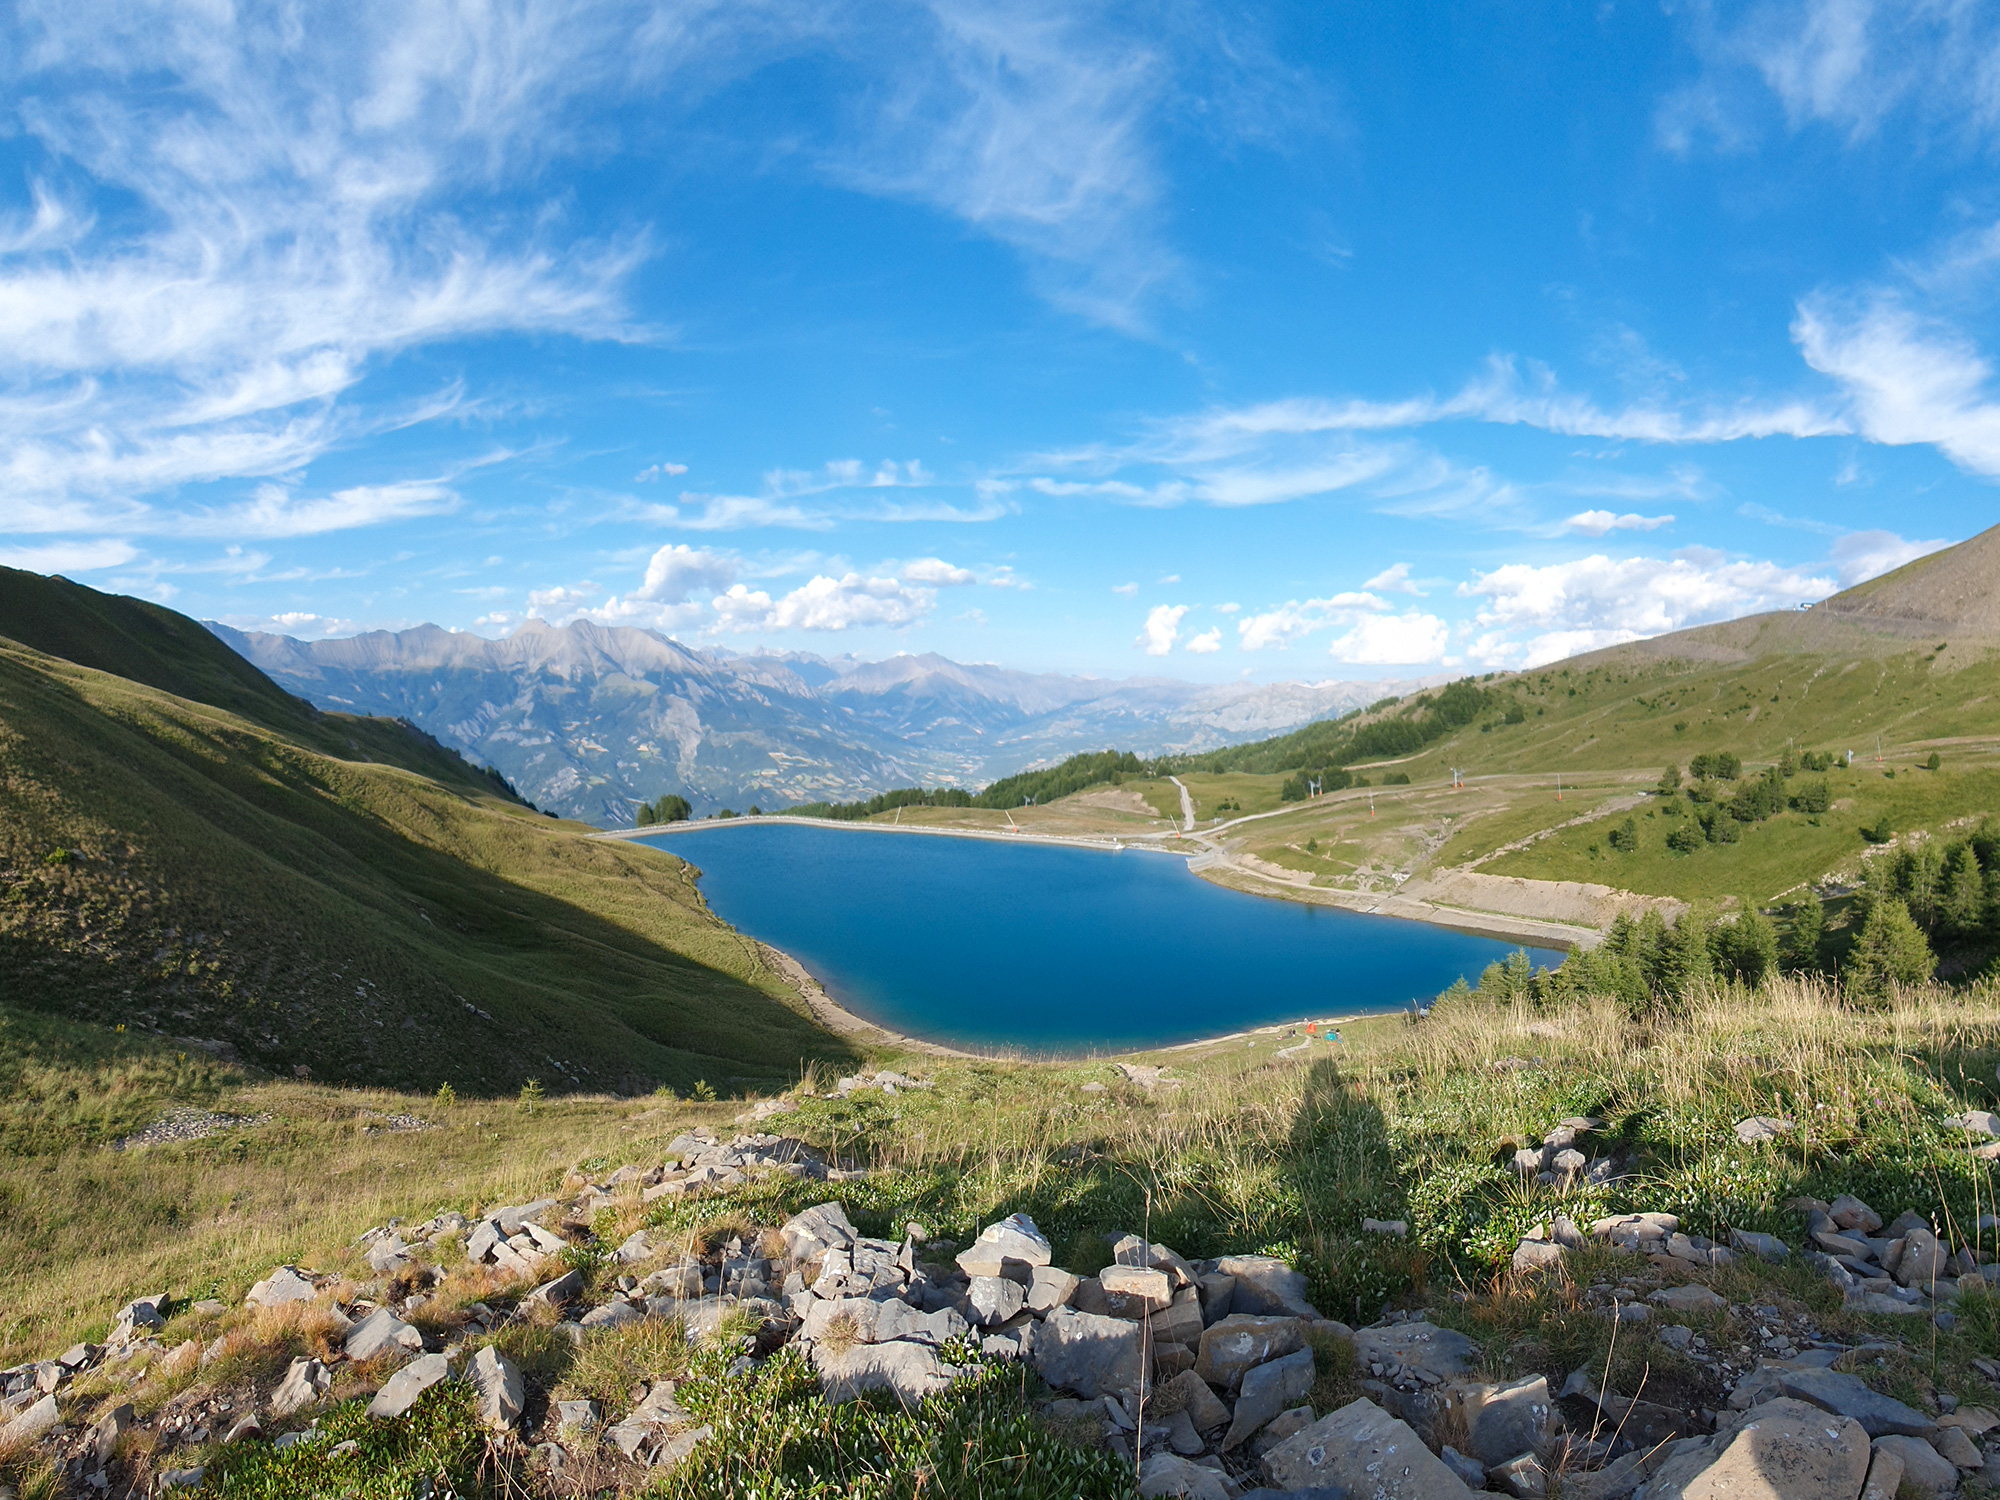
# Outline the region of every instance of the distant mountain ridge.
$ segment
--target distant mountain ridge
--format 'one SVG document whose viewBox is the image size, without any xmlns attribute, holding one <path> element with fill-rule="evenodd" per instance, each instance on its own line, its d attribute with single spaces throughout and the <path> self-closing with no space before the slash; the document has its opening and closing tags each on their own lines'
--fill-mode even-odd
<svg viewBox="0 0 2000 1500">
<path fill-rule="evenodd" d="M 855 798 L 897 786 L 951 784 L 970 787 L 1080 751 L 1115 747 L 1150 754 L 1211 749 L 1271 735 L 1439 680 L 1204 685 L 1163 678 L 1113 680 L 1022 672 L 925 653 L 872 662 L 795 653 L 702 651 L 645 628 L 531 622 L 500 640 L 431 626 L 313 642 L 210 624 L 219 637 L 287 689 L 324 708 L 402 717 L 501 772 L 526 796 L 551 810 L 606 826 L 630 826 L 637 803 L 676 791 L 702 810 Z"/>
</svg>

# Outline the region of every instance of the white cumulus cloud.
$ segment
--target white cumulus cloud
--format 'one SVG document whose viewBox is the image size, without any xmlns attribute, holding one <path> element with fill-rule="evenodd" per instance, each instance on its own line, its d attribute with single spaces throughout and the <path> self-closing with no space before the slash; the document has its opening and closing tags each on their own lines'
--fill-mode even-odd
<svg viewBox="0 0 2000 1500">
<path fill-rule="evenodd" d="M 913 587 L 895 578 L 869 577 L 850 572 L 838 578 L 819 574 L 800 587 L 773 599 L 768 593 L 737 584 L 712 602 L 724 628 L 740 631 L 808 630 L 837 631 L 866 626 L 903 627 L 923 619 L 935 606 L 935 594 L 927 588 Z"/>
<path fill-rule="evenodd" d="M 936 557 L 916 559 L 905 564 L 901 570 L 901 576 L 907 582 L 935 586 L 968 586 L 978 581 L 973 572 Z"/>
<path fill-rule="evenodd" d="M 1425 664 L 1441 660 L 1447 650 L 1450 632 L 1445 622 L 1434 615 L 1413 611 L 1398 615 L 1374 615 L 1365 617 L 1331 643 L 1330 654 L 1339 661 L 1359 665 Z"/>
<path fill-rule="evenodd" d="M 1764 610 L 1793 608 L 1836 592 L 1838 581 L 1826 571 L 1732 558 L 1704 549 L 1691 549 L 1669 558 L 1644 557 L 1612 558 L 1602 554 L 1550 565 L 1510 564 L 1481 575 L 1459 589 L 1462 595 L 1479 600 L 1473 623 L 1488 634 L 1482 658 L 1490 663 L 1509 658 L 1520 665 L 1534 665 L 1581 651 Z"/>
<path fill-rule="evenodd" d="M 1221 629 L 1217 627 L 1190 637 L 1183 648 L 1190 654 L 1211 654 L 1221 650 Z"/>
<path fill-rule="evenodd" d="M 1410 580 L 1411 566 L 1408 562 L 1399 562 L 1364 582 L 1362 586 L 1365 591 L 1393 592 L 1421 596 L 1423 592 Z"/>
<path fill-rule="evenodd" d="M 1142 631 L 1135 641 L 1149 656 L 1160 657 L 1168 655 L 1179 638 L 1180 622 L 1188 611 L 1188 606 L 1159 605 L 1152 608 L 1147 615 Z"/>
</svg>

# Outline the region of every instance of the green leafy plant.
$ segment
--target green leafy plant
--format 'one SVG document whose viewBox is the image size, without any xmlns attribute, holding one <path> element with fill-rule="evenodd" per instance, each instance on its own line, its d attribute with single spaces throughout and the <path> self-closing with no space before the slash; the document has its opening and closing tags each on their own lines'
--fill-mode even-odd
<svg viewBox="0 0 2000 1500">
<path fill-rule="evenodd" d="M 518 1098 L 519 1108 L 525 1113 L 532 1114 L 545 1099 L 545 1090 L 538 1079 L 530 1078 L 521 1086 Z"/>
</svg>

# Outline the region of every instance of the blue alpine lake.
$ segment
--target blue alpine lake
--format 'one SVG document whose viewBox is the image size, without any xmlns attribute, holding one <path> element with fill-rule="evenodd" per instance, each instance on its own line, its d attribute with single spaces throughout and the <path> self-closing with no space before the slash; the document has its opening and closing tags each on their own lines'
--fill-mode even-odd
<svg viewBox="0 0 2000 1500">
<path fill-rule="evenodd" d="M 799 959 L 839 1004 L 892 1031 L 941 1043 L 1053 1053 L 1166 1045 L 1281 1022 L 1385 1012 L 1425 999 L 1521 946 L 1428 924 L 1245 894 L 1204 881 L 1173 855 L 748 821 L 651 835 L 643 841 L 669 850 L 700 869 L 700 890 L 723 920 Z M 1554 964 L 1561 954 L 1529 949 L 1537 964 Z"/>
</svg>

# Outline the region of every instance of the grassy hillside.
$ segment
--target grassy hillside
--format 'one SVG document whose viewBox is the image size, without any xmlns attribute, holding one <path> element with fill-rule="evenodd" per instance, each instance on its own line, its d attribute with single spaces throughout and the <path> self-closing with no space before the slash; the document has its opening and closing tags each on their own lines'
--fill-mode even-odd
<svg viewBox="0 0 2000 1500">
<path fill-rule="evenodd" d="M 1337 1049 L 1265 1036 L 1165 1054 L 1168 1076 L 1149 1090 L 1100 1061 L 1048 1065 L 902 1058 L 931 1090 L 835 1099 L 800 1090 L 784 1128 L 819 1149 L 851 1154 L 873 1168 L 866 1180 L 828 1186 L 773 1178 L 730 1194 L 643 1204 L 628 1190 L 580 1234 L 572 1258 L 603 1296 L 606 1250 L 644 1221 L 660 1246 L 709 1245 L 834 1194 L 864 1232 L 893 1234 L 910 1218 L 960 1242 L 1003 1213 L 1026 1211 L 1051 1235 L 1059 1262 L 1085 1272 L 1105 1263 L 1108 1231 L 1136 1229 L 1191 1256 L 1263 1251 L 1297 1260 L 1318 1308 L 1361 1325 L 1393 1306 L 1470 1334 L 1487 1378 L 1562 1377 L 1581 1364 L 1674 1410 L 1728 1409 L 1719 1360 L 1653 1334 L 1683 1322 L 1745 1369 L 1775 1319 L 1839 1346 L 1873 1341 L 1859 1371 L 1875 1387 L 1931 1411 L 1941 1391 L 1970 1403 L 1992 1390 L 1973 1363 L 2000 1353 L 2000 1302 L 1976 1290 L 1954 1303 L 1955 1323 L 1859 1312 L 1797 1254 L 1807 1226 L 1793 1199 L 1857 1193 L 1886 1218 L 1913 1209 L 1991 1256 L 1992 1169 L 1947 1121 L 1965 1108 L 1993 1108 L 2000 1007 L 1993 988 L 1903 990 L 1872 1010 L 1847 1006 L 1823 986 L 1786 979 L 1757 989 L 1705 988 L 1671 1007 L 1637 1013 L 1601 999 L 1533 1006 L 1466 996 L 1418 1020 L 1352 1024 Z M 374 1224 L 525 1199 L 659 1161 L 673 1135 L 698 1120 L 728 1132 L 735 1107 L 575 1096 L 536 1111 L 260 1081 L 75 1024 L 2 1014 L 17 1067 L 0 1093 L 0 1132 L 42 1142 L 34 1154 L 0 1157 L 11 1254 L 0 1265 L 0 1363 L 48 1353 L 101 1331 L 126 1296 L 165 1289 L 177 1299 L 163 1345 L 230 1334 L 236 1363 L 138 1387 L 69 1387 L 72 1423 L 134 1396 L 148 1420 L 184 1389 L 268 1387 L 298 1344 L 297 1324 L 243 1310 L 207 1314 L 187 1304 L 211 1293 L 235 1310 L 249 1283 L 283 1260 L 370 1281 L 355 1237 Z M 1670 1272 L 1717 1289 L 1727 1305 L 1689 1316 L 1660 1310 L 1640 1329 L 1602 1315 L 1610 1287 L 1659 1270 L 1594 1245 L 1573 1254 L 1564 1274 L 1539 1279 L 1506 1270 L 1515 1242 L 1531 1226 L 1638 1210 L 1676 1213 L 1687 1231 L 1726 1240 L 1731 1227 L 1777 1234 L 1795 1247 L 1789 1263 Z M 579 1347 L 530 1321 L 472 1339 L 504 1341 L 549 1396 L 593 1396 L 623 1411 L 637 1382 L 688 1372 L 689 1350 L 656 1320 L 586 1335 Z M 231 1112 L 241 1122 L 204 1140 L 114 1154 L 65 1121 L 68 1093 L 115 1099 L 131 1121 L 178 1102 Z M 1606 1122 L 1588 1146 L 1619 1164 L 1616 1180 L 1535 1182 L 1507 1170 L 1513 1147 L 1577 1113 Z M 785 1429 L 748 1398 L 772 1382 L 743 1383 L 744 1425 L 663 1485 L 631 1471 L 605 1471 L 606 1493 L 737 1494 L 716 1477 L 740 1443 L 768 1445 Z M 421 1312 L 422 1325 L 454 1341 L 476 1301 L 503 1308 L 520 1295 L 446 1258 L 453 1274 Z M 1316 1412 L 1357 1395 L 1351 1346 L 1316 1345 Z M 460 1493 L 550 1496 L 575 1492 L 523 1462 Z M 1755 1113 L 1799 1122 L 1778 1146 L 1744 1147 L 1732 1127 Z M 998 1467 L 1017 1451 L 1015 1428 L 964 1433 L 967 1452 Z M 172 1450 L 174 1465 L 220 1458 L 219 1434 Z M 848 1494 L 838 1467 L 786 1494 Z M 34 1480 L 33 1454 L 0 1462 L 0 1479 Z M 1406 1221 L 1407 1239 L 1366 1233 L 1365 1217 Z M 1016 1413 L 1033 1397 L 1032 1381 L 1008 1381 Z M 347 1481 L 286 1491 L 334 1500 Z M 385 1130 L 389 1114 L 421 1118 L 422 1131 Z M 1017 1494 L 1001 1482 L 951 1494 Z M 592 1439 L 568 1435 L 574 1455 L 587 1458 Z M 943 1407 L 984 1399 L 962 1388 Z"/>
<path fill-rule="evenodd" d="M 11 1004 L 131 1028 L 228 1044 L 258 1067 L 346 1081 L 491 1092 L 537 1077 L 551 1088 L 634 1089 L 706 1079 L 719 1088 L 793 1077 L 804 1059 L 845 1057 L 749 943 L 711 917 L 683 865 L 652 851 L 602 843 L 533 813 L 463 761 L 390 721 L 323 716 L 297 738 L 241 715 L 0 641 L 0 986 Z"/>
</svg>

